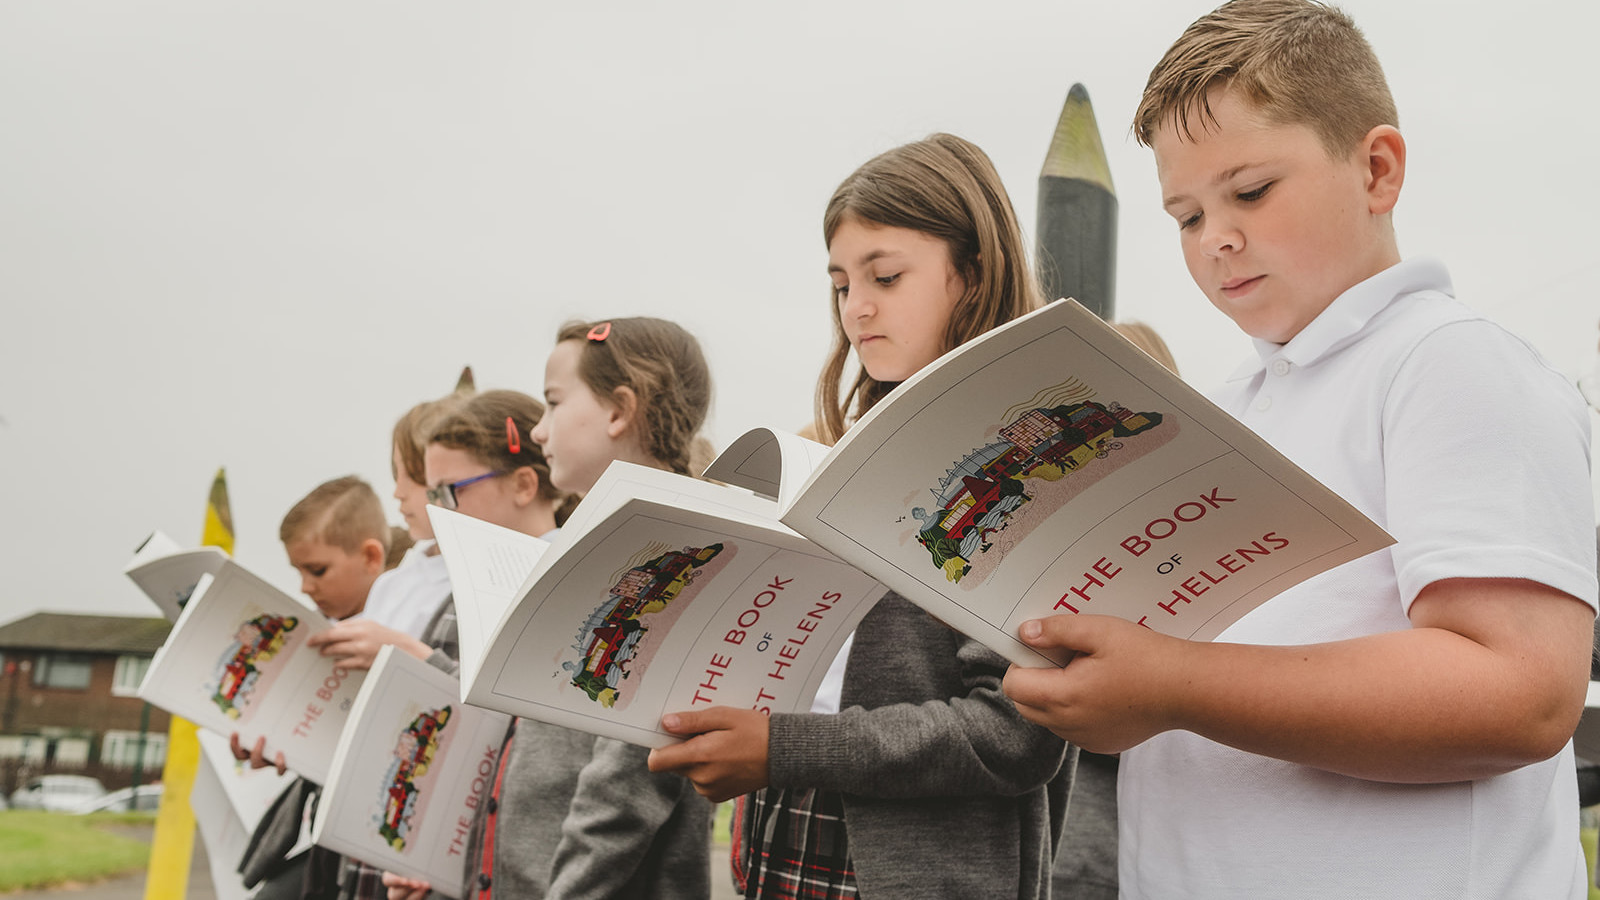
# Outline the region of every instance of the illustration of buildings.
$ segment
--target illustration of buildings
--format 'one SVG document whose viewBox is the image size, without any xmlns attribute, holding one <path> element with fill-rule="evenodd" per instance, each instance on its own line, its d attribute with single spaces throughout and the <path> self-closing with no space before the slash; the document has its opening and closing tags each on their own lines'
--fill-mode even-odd
<svg viewBox="0 0 1600 900">
<path fill-rule="evenodd" d="M 615 704 L 621 682 L 629 673 L 627 668 L 648 629 L 641 617 L 664 609 L 695 579 L 699 569 L 723 551 L 723 544 L 715 543 L 705 547 L 689 547 L 664 553 L 623 573 L 609 590 L 606 601 L 582 623 L 575 646 L 582 653 L 580 662 L 563 664 L 572 674 L 572 684 L 581 689 L 592 699 L 608 707 Z"/>
<path fill-rule="evenodd" d="M 229 718 L 239 718 L 243 707 L 258 678 L 258 665 L 268 661 L 283 647 L 288 635 L 298 624 L 298 618 L 291 616 L 261 615 L 242 623 L 235 640 L 223 654 L 216 671 L 217 683 L 211 699 Z"/>
<path fill-rule="evenodd" d="M 1161 413 L 1129 411 L 1118 404 L 1087 402 L 1030 409 L 997 430 L 999 439 L 976 449 L 955 463 L 932 491 L 938 506 L 935 512 L 918 506 L 911 513 L 922 525 L 917 538 L 950 581 L 958 581 L 970 568 L 971 559 L 988 548 L 987 535 L 1005 528 L 1012 514 L 1030 500 L 1023 481 L 1033 477 L 1054 481 L 1122 448 L 1120 440 L 1156 427 L 1162 420 Z"/>
<path fill-rule="evenodd" d="M 421 713 L 398 735 L 394 757 L 385 776 L 385 801 L 383 817 L 378 829 L 379 834 L 396 850 L 404 849 L 420 791 L 414 782 L 425 774 L 438 749 L 439 737 L 451 716 L 451 707 L 446 707 Z"/>
</svg>

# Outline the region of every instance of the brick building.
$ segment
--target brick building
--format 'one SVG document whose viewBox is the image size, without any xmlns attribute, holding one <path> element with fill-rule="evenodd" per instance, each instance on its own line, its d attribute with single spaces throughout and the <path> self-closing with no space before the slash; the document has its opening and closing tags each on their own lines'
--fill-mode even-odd
<svg viewBox="0 0 1600 900">
<path fill-rule="evenodd" d="M 169 714 L 141 702 L 136 692 L 153 656 L 172 627 L 164 618 L 37 613 L 0 626 L 0 788 L 9 793 L 24 779 L 43 773 L 66 772 L 97 776 L 109 789 L 131 783 L 136 764 L 142 768 L 141 782 L 157 780 L 165 755 Z M 142 758 L 140 754 L 140 733 L 145 734 Z"/>
</svg>

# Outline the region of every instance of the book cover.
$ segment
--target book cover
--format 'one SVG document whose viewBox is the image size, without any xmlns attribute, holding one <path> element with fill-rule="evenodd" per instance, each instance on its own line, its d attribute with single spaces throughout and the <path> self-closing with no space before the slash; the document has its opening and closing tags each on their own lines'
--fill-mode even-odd
<svg viewBox="0 0 1600 900">
<path fill-rule="evenodd" d="M 342 725 L 365 672 L 343 670 L 306 643 L 308 636 L 331 627 L 331 622 L 312 606 L 286 594 L 230 560 L 223 560 L 215 575 L 205 575 L 154 658 L 138 693 L 146 701 L 224 736 L 236 731 L 247 747 L 264 735 L 268 757 L 283 751 L 288 767 L 314 782 L 323 782 Z"/>
<path fill-rule="evenodd" d="M 391 646 L 383 647 L 357 696 L 337 747 L 312 827 L 312 838 L 318 844 L 400 875 L 428 880 L 440 894 L 459 896 L 468 836 L 477 807 L 489 798 L 498 755 L 508 728 L 509 716 L 461 703 L 457 679 Z"/>
<path fill-rule="evenodd" d="M 805 710 L 844 639 L 884 589 L 873 580 L 773 521 L 774 504 L 743 491 L 624 463 L 612 464 L 550 547 L 543 552 L 493 626 L 478 659 L 463 640 L 462 696 L 467 702 L 648 746 L 661 746 L 678 740 L 658 727 L 663 713 L 715 705 L 742 706 L 770 711 Z M 484 577 L 472 568 L 486 556 L 471 545 L 484 543 L 482 522 L 470 526 L 481 536 L 467 541 L 458 514 L 429 509 L 460 607 L 479 607 L 472 595 Z"/>
</svg>

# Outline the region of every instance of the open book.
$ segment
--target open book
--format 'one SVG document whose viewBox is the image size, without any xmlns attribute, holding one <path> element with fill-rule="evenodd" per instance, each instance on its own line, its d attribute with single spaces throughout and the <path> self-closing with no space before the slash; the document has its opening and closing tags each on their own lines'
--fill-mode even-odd
<svg viewBox="0 0 1600 900">
<path fill-rule="evenodd" d="M 175 621 L 197 586 L 203 575 L 214 575 L 228 556 L 219 548 L 209 546 L 185 550 L 163 532 L 155 531 L 137 549 L 133 558 L 123 571 L 159 609 L 169 621 Z"/>
<path fill-rule="evenodd" d="M 438 510 L 430 510 L 461 614 L 462 686 L 466 701 L 650 745 L 671 741 L 655 724 L 661 713 L 716 703 L 785 712 L 806 708 L 837 648 L 886 587 L 1020 665 L 1065 664 L 1021 644 L 1015 630 L 1027 618 L 1087 612 L 1119 616 L 1171 635 L 1208 641 L 1283 588 L 1393 542 L 1376 525 L 1076 303 L 1061 300 L 953 350 L 894 389 L 832 449 L 774 429 L 758 429 L 736 440 L 705 473 L 718 485 L 616 462 L 577 509 L 552 547 Z M 769 702 L 779 675 L 786 690 Z"/>
<path fill-rule="evenodd" d="M 236 730 L 247 747 L 264 735 L 268 757 L 281 750 L 289 767 L 314 782 L 323 782 L 345 718 L 365 672 L 341 669 L 305 642 L 309 636 L 332 626 L 317 609 L 282 592 L 229 559 L 222 559 L 214 575 L 204 575 L 162 647 L 156 653 L 138 693 L 144 700 L 224 736 Z"/>
<path fill-rule="evenodd" d="M 884 587 L 775 522 L 775 504 L 747 492 L 625 463 L 613 463 L 551 544 L 454 513 L 430 507 L 430 519 L 450 572 L 459 622 L 462 697 L 466 702 L 652 747 L 677 741 L 658 726 L 664 712 L 727 704 L 782 712 L 806 710 L 844 640 Z"/>
<path fill-rule="evenodd" d="M 1118 616 L 1170 635 L 1207 641 L 1277 593 L 1317 573 L 1394 543 L 1378 526 L 1075 302 L 1065 299 L 1006 324 L 944 355 L 893 390 L 828 451 L 794 436 L 761 429 L 739 438 L 707 469 L 706 476 L 776 497 L 782 523 L 877 579 L 944 622 L 1022 665 L 1058 664 L 1015 639 L 1022 621 L 1053 614 L 1092 613 Z"/>
<path fill-rule="evenodd" d="M 429 881 L 437 892 L 459 897 L 469 830 L 478 804 L 487 801 L 510 717 L 461 703 L 457 679 L 391 646 L 382 647 L 346 721 L 311 829 L 315 843 L 400 875 Z"/>
</svg>

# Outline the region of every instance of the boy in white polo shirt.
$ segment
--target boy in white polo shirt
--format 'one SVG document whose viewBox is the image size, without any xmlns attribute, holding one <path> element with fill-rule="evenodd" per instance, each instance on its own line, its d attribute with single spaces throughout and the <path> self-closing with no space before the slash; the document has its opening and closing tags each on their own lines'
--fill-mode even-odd
<svg viewBox="0 0 1600 900">
<path fill-rule="evenodd" d="M 1319 576 L 1271 600 L 1212 643 L 1183 642 L 1106 616 L 1060 616 L 1023 626 L 1024 640 L 1080 653 L 1065 669 L 1011 669 L 1005 688 L 1026 716 L 1091 751 L 1124 752 L 1120 788 L 1122 897 L 1481 898 L 1585 896 L 1570 737 L 1583 703 L 1596 591 L 1586 409 L 1571 386 L 1524 343 L 1456 302 L 1442 265 L 1400 259 L 1391 219 L 1405 173 L 1406 151 L 1384 75 L 1367 42 L 1343 12 L 1306 0 L 1236 0 L 1191 25 L 1153 71 L 1136 117 L 1135 134 L 1154 150 L 1166 211 L 1176 220 L 1189 272 L 1211 301 L 1255 340 L 1257 353 L 1214 399 L 1391 532 L 1398 544 Z"/>
</svg>

